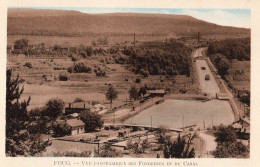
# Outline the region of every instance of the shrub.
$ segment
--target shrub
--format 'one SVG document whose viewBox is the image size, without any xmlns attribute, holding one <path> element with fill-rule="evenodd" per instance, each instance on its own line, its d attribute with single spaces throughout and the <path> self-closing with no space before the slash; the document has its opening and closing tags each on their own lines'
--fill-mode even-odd
<svg viewBox="0 0 260 167">
<path fill-rule="evenodd" d="M 59 80 L 62 81 L 67 81 L 68 79 L 68 78 L 67 74 L 63 73 L 60 73 L 59 76 Z"/>
<path fill-rule="evenodd" d="M 69 67 L 68 70 L 68 72 L 73 73 L 73 72 L 76 73 L 90 73 L 91 71 L 91 67 L 89 67 L 84 63 L 76 63 L 72 66 L 74 67 Z"/>
<path fill-rule="evenodd" d="M 32 68 L 32 64 L 29 62 L 27 62 L 23 65 L 29 68 Z"/>
<path fill-rule="evenodd" d="M 136 83 L 140 83 L 141 81 L 141 79 L 140 78 L 136 78 L 135 84 Z"/>
<path fill-rule="evenodd" d="M 75 98 L 74 100 L 75 104 L 77 102 L 81 102 L 85 101 L 81 98 Z"/>
<path fill-rule="evenodd" d="M 142 74 L 143 76 L 144 77 L 148 77 L 149 75 L 149 71 L 142 69 L 140 71 L 141 76 Z"/>
</svg>

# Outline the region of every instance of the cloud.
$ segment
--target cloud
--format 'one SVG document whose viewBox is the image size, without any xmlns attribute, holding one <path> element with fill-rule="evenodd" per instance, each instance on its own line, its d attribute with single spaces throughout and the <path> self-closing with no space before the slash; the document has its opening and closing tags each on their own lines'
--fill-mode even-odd
<svg viewBox="0 0 260 167">
<path fill-rule="evenodd" d="M 250 28 L 250 15 L 242 14 L 237 11 L 229 12 L 224 10 L 218 9 L 209 10 L 191 9 L 184 9 L 182 13 L 182 14 L 189 15 L 198 19 L 217 24 L 227 26 L 232 26 L 239 27 Z"/>
</svg>

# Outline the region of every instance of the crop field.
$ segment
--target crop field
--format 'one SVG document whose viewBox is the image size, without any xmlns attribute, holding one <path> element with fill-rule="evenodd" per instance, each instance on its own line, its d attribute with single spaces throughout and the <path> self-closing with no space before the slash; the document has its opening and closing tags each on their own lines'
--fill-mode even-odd
<svg viewBox="0 0 260 167">
<path fill-rule="evenodd" d="M 159 127 L 160 126 L 165 126 L 169 128 L 180 128 L 186 126 L 197 125 L 200 129 L 204 128 L 203 122 L 205 122 L 205 128 L 210 127 L 213 125 L 218 125 L 222 124 L 227 125 L 233 122 L 234 118 L 232 109 L 228 101 L 213 100 L 205 102 L 192 100 L 167 100 L 160 104 L 151 107 L 143 111 L 139 114 L 125 121 L 125 123 L 130 124 L 138 125 L 155 126 Z"/>
</svg>

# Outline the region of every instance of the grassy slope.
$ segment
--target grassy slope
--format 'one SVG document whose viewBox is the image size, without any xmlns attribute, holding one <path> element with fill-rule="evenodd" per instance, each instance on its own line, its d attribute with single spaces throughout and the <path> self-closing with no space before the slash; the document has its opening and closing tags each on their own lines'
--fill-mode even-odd
<svg viewBox="0 0 260 167">
<path fill-rule="evenodd" d="M 166 34 L 169 36 L 196 35 L 199 30 L 205 36 L 209 34 L 214 36 L 217 35 L 227 35 L 235 37 L 239 34 L 245 36 L 250 36 L 250 30 L 246 29 L 221 26 L 196 19 L 190 16 L 178 15 L 148 14 L 119 13 L 115 14 L 84 14 L 79 12 L 71 11 L 42 10 L 24 9 L 25 10 L 18 9 L 8 9 L 8 34 L 11 35 L 17 34 L 28 35 L 32 34 L 37 35 L 50 35 L 73 36 L 92 34 L 98 35 L 105 34 L 124 34 L 128 33 L 145 34 Z"/>
</svg>

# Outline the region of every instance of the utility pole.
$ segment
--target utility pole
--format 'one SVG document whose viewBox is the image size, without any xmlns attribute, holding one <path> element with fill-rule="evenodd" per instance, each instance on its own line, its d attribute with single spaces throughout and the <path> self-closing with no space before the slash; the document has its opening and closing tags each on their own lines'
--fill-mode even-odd
<svg viewBox="0 0 260 167">
<path fill-rule="evenodd" d="M 183 115 L 183 130 L 184 128 L 184 113 Z"/>
<path fill-rule="evenodd" d="M 151 129 L 152 127 L 152 115 L 151 117 Z"/>
<path fill-rule="evenodd" d="M 200 32 L 198 32 L 198 44 L 200 41 Z"/>
<path fill-rule="evenodd" d="M 212 114 L 212 129 L 213 127 L 213 117 L 214 111 Z"/>
<path fill-rule="evenodd" d="M 134 47 L 135 45 L 135 32 L 134 34 Z"/>
<path fill-rule="evenodd" d="M 114 110 L 113 119 L 113 124 L 115 124 L 115 112 Z"/>
</svg>

